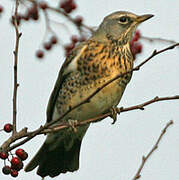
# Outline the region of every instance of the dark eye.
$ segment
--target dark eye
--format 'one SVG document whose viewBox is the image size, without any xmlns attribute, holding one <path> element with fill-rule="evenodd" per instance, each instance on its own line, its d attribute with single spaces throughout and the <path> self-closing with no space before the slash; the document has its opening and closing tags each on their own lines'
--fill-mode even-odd
<svg viewBox="0 0 179 180">
<path fill-rule="evenodd" d="M 125 16 L 121 16 L 123 17 L 120 17 L 119 21 L 123 23 L 127 22 L 128 20 L 129 19 Z"/>
</svg>

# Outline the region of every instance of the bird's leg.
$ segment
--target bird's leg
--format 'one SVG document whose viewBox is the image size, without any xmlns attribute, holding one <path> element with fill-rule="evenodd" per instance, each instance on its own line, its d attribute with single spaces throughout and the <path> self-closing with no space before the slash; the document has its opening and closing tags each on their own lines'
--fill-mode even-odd
<svg viewBox="0 0 179 180">
<path fill-rule="evenodd" d="M 77 132 L 77 128 L 76 127 L 78 123 L 78 120 L 69 119 L 68 122 L 71 130 L 72 130 L 76 133 Z"/>
<path fill-rule="evenodd" d="M 112 108 L 108 111 L 112 114 L 110 116 L 113 120 L 112 124 L 116 124 L 115 123 L 117 119 L 117 113 L 118 115 L 117 107 L 116 106 L 112 106 Z"/>
</svg>

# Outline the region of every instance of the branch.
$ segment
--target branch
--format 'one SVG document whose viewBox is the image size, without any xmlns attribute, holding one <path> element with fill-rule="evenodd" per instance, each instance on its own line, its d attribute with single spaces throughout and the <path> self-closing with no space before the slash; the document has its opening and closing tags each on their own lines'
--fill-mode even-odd
<svg viewBox="0 0 179 180">
<path fill-rule="evenodd" d="M 52 11 L 56 12 L 64 16 L 65 17 L 71 22 L 75 25 L 76 25 L 76 24 L 73 18 L 63 11 L 61 9 L 48 6 L 47 10 L 48 9 Z M 94 30 L 88 26 L 83 23 L 82 22 L 81 26 L 88 30 L 92 33 L 94 32 Z"/>
<path fill-rule="evenodd" d="M 49 129 L 42 130 L 37 134 L 36 134 L 43 126 L 38 129 L 35 131 L 31 132 L 27 132 L 27 129 L 24 129 L 18 133 L 17 133 L 15 137 L 10 137 L 2 146 L 1 145 L 2 149 L 8 149 L 8 151 L 9 151 L 25 143 L 34 137 L 34 134 L 37 135 L 49 133 L 55 132 L 57 131 L 71 127 L 68 122 L 67 124 L 64 122 L 57 125 L 52 128 L 47 128 Z M 156 97 L 150 100 L 140 104 L 126 108 L 121 107 L 116 109 L 118 114 L 122 113 L 123 112 L 135 110 L 139 109 L 140 110 L 144 110 L 144 107 L 148 105 L 152 104 L 156 102 L 162 101 L 173 100 L 179 99 L 179 94 L 178 96 L 164 97 L 158 98 L 160 97 Z M 109 112 L 102 115 L 98 116 L 94 118 L 88 119 L 84 121 L 78 121 L 75 126 L 76 127 L 85 125 L 90 123 L 99 121 L 111 115 L 111 113 Z M 17 140 L 24 138 L 24 137 L 28 137 L 27 138 L 15 144 L 10 147 L 9 146 L 11 143 L 16 141 Z"/>
<path fill-rule="evenodd" d="M 153 153 L 158 147 L 159 144 L 163 137 L 166 132 L 166 131 L 170 125 L 171 126 L 173 123 L 172 119 L 171 121 L 168 122 L 162 131 L 159 137 L 153 147 L 147 155 L 146 158 L 144 155 L 142 158 L 142 162 L 137 172 L 132 180 L 136 180 L 140 178 L 141 176 L 140 174 L 146 162 Z"/>
<path fill-rule="evenodd" d="M 19 34 L 18 25 L 17 23 L 18 11 L 19 2 L 20 1 L 16 0 L 15 12 L 13 20 L 14 20 L 14 25 L 16 33 L 16 39 L 15 50 L 13 51 L 14 55 L 14 82 L 13 99 L 13 135 L 17 133 L 16 127 L 17 107 L 17 89 L 19 85 L 17 82 L 17 73 L 18 57 L 19 41 L 20 38 L 22 34 L 20 32 Z"/>
<path fill-rule="evenodd" d="M 176 41 L 168 39 L 160 38 L 154 38 L 143 36 L 141 36 L 141 38 L 148 41 L 152 43 L 153 42 L 155 41 L 168 43 L 173 44 L 178 43 Z"/>
</svg>

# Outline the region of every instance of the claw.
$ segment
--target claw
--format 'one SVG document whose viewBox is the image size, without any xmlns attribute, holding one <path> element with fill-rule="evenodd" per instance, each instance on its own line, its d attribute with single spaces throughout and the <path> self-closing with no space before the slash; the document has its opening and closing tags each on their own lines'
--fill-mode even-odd
<svg viewBox="0 0 179 180">
<path fill-rule="evenodd" d="M 77 132 L 77 128 L 76 127 L 78 123 L 78 120 L 75 120 L 69 119 L 68 122 L 71 129 L 72 130 L 76 133 Z"/>
<path fill-rule="evenodd" d="M 117 108 L 115 107 L 113 107 L 109 110 L 111 114 L 110 116 L 113 120 L 112 124 L 116 124 L 115 123 L 117 119 L 117 113 L 118 115 Z"/>
</svg>

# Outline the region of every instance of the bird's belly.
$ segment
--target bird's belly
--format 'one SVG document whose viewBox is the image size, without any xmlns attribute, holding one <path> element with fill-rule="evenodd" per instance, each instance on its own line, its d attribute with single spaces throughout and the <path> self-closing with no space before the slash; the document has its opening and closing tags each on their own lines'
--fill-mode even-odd
<svg viewBox="0 0 179 180">
<path fill-rule="evenodd" d="M 90 102 L 84 104 L 73 110 L 67 115 L 65 119 L 71 118 L 74 119 L 80 120 L 84 120 L 98 116 L 107 111 L 112 107 L 118 105 L 119 102 L 121 98 L 125 88 L 125 86 L 120 86 L 118 82 L 119 81 L 114 81 L 114 82 L 105 87 L 101 90 L 94 96 L 90 99 Z M 78 93 L 72 98 L 70 103 L 72 107 L 77 104 L 83 101 L 90 95 L 95 92 L 95 90 L 99 87 L 91 88 L 91 86 L 89 87 L 85 87 Z M 98 86 L 101 87 L 101 86 L 102 85 Z"/>
</svg>

